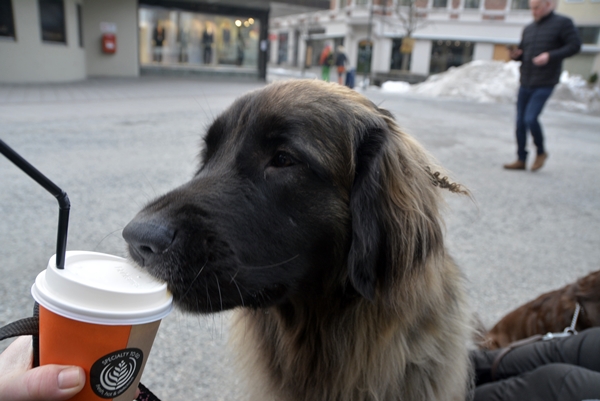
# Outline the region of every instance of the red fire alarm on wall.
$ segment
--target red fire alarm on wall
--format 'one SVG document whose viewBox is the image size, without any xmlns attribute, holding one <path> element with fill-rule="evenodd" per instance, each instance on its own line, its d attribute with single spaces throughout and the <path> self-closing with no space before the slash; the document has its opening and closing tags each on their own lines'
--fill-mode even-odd
<svg viewBox="0 0 600 401">
<path fill-rule="evenodd" d="M 101 49 L 103 53 L 108 54 L 116 54 L 116 36 L 117 30 L 116 23 L 108 22 L 100 22 L 100 30 L 102 34 L 101 39 Z"/>
<path fill-rule="evenodd" d="M 111 33 L 104 33 L 102 36 L 102 52 L 108 54 L 112 54 L 116 53 L 116 35 Z"/>
</svg>

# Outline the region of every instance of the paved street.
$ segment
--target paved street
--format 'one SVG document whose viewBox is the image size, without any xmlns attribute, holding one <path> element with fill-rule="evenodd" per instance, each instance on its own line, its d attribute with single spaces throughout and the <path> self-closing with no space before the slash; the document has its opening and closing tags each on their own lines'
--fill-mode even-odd
<svg viewBox="0 0 600 401">
<path fill-rule="evenodd" d="M 488 327 L 513 308 L 545 291 L 558 288 L 600 267 L 600 156 L 600 117 L 549 109 L 542 114 L 550 157 L 545 167 L 537 173 L 504 171 L 501 165 L 515 159 L 513 131 L 514 106 L 510 104 L 485 104 L 384 93 L 372 88 L 365 92 L 374 102 L 393 112 L 402 126 L 417 139 L 473 193 L 473 200 L 449 194 L 446 223 L 448 249 L 464 271 L 473 308 Z M 146 77 L 135 79 L 93 79 L 82 83 L 37 85 L 0 85 L 0 137 L 68 193 L 72 206 L 67 249 L 96 251 L 125 256 L 125 247 L 120 231 L 148 200 L 186 181 L 194 173 L 201 136 L 212 119 L 242 93 L 264 85 L 258 82 Z M 161 327 L 142 381 L 163 400 L 241 400 L 242 396 L 232 365 L 233 356 L 226 351 L 229 314 L 200 317 L 175 312 L 165 319 Z M 0 155 L 0 257 L 3 278 L 0 282 L 0 326 L 30 314 L 32 303 L 30 287 L 55 250 L 58 208 L 56 200 Z"/>
</svg>

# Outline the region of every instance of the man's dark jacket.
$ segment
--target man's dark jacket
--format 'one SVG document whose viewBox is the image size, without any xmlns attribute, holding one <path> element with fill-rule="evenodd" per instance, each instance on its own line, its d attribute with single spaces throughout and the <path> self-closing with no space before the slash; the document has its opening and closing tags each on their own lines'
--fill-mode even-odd
<svg viewBox="0 0 600 401">
<path fill-rule="evenodd" d="M 571 19 L 551 12 L 543 18 L 528 25 L 524 29 L 519 47 L 524 53 L 517 59 L 522 61 L 520 69 L 520 81 L 521 85 L 529 87 L 552 86 L 558 84 L 562 68 L 562 60 L 578 53 L 581 47 L 581 41 L 578 33 Z M 532 59 L 544 52 L 549 52 L 549 61 L 546 65 L 538 66 L 533 64 Z"/>
</svg>

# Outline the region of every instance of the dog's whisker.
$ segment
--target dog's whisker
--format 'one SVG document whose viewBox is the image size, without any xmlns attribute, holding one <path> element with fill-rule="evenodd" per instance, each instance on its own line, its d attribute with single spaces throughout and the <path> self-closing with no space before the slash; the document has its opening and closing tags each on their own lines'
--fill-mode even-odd
<svg viewBox="0 0 600 401">
<path fill-rule="evenodd" d="M 240 271 L 241 270 L 237 269 L 235 274 L 232 276 L 231 277 L 230 284 L 235 281 L 235 279 Z"/>
<path fill-rule="evenodd" d="M 203 97 L 202 98 L 206 104 L 208 108 L 208 113 L 207 113 L 205 108 L 204 107 L 198 99 L 198 97 L 194 97 L 194 99 L 198 105 L 202 108 L 202 111 L 204 111 L 205 115 L 208 119 L 209 120 L 214 120 L 215 116 L 215 114 L 211 107 L 209 100 L 208 102 L 208 97 L 203 91 L 202 93 Z"/>
<path fill-rule="evenodd" d="M 213 273 L 214 276 L 217 284 L 217 289 L 219 294 L 220 306 L 220 310 L 223 310 L 223 301 L 220 286 L 219 280 L 217 275 L 215 274 L 217 273 Z"/>
<path fill-rule="evenodd" d="M 209 304 L 211 314 L 214 313 L 213 307 L 212 306 L 212 302 L 209 293 L 208 288 L 208 284 L 209 283 L 205 282 L 205 287 L 207 300 Z M 214 316 L 213 317 L 214 319 Z"/>
<path fill-rule="evenodd" d="M 115 234 L 116 232 L 124 230 L 123 229 L 123 227 L 120 228 L 115 230 L 109 233 L 102 238 L 96 245 L 93 249 L 95 251 L 102 243 L 105 240 L 109 237 Z"/>
<path fill-rule="evenodd" d="M 277 267 L 283 265 L 292 261 L 296 259 L 301 255 L 299 253 L 291 258 L 288 259 L 274 264 L 268 265 L 258 266 L 244 265 L 243 267 L 255 269 L 264 269 Z"/>
<path fill-rule="evenodd" d="M 235 285 L 240 296 L 240 300 L 243 308 L 245 305 L 243 297 L 240 289 L 236 281 L 235 280 L 235 276 L 233 276 L 230 282 L 231 283 L 232 283 Z M 236 274 L 237 276 L 237 271 Z"/>
<path fill-rule="evenodd" d="M 220 311 L 223 311 L 223 300 L 218 277 L 215 272 L 214 275 L 217 285 L 217 289 L 219 294 L 220 306 Z M 224 315 L 220 314 L 221 334 L 223 333 L 223 316 Z"/>
<path fill-rule="evenodd" d="M 185 292 L 181 298 L 181 299 L 185 299 L 186 296 L 192 288 L 193 285 L 199 277 L 202 272 L 206 266 L 207 262 L 206 261 L 189 285 L 187 290 Z"/>
<path fill-rule="evenodd" d="M 155 187 L 154 186 L 152 182 L 148 177 L 147 174 L 144 174 L 143 178 L 146 180 L 152 190 L 154 194 L 154 198 L 158 194 Z M 148 196 L 147 192 L 146 195 L 147 196 Z"/>
</svg>

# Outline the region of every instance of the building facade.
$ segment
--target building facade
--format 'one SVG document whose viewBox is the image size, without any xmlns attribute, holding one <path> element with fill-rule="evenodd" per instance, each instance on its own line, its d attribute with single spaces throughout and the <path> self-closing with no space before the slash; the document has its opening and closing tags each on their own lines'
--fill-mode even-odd
<svg viewBox="0 0 600 401">
<path fill-rule="evenodd" d="M 89 76 L 135 76 L 139 74 L 137 50 L 137 0 L 129 0 L 0 0 L 0 82 L 54 82 L 82 80 Z M 116 51 L 112 53 L 103 53 L 101 43 L 104 25 L 110 25 L 110 29 L 116 37 Z"/>
<path fill-rule="evenodd" d="M 144 67 L 161 74 L 174 69 L 175 73 L 204 72 L 242 74 L 260 79 L 266 76 L 268 22 L 270 3 L 265 0 L 215 2 L 205 0 L 0 0 L 0 83 L 65 82 L 100 76 L 135 77 L 144 72 Z"/>
<path fill-rule="evenodd" d="M 418 76 L 426 76 L 475 60 L 508 60 L 508 46 L 518 44 L 523 29 L 532 19 L 527 0 L 331 0 L 331 9 L 318 12 L 273 18 L 270 24 L 271 53 L 270 63 L 303 67 L 318 65 L 318 56 L 325 45 L 333 46 L 344 45 L 351 67 L 355 68 L 358 74 L 389 75 L 403 70 Z M 600 0 L 559 0 L 558 12 L 572 16 L 585 42 L 581 53 L 565 62 L 565 69 L 588 78 L 592 74 L 600 70 L 600 45 L 598 32 L 600 28 Z"/>
<path fill-rule="evenodd" d="M 570 72 L 581 76 L 587 78 L 592 74 L 600 75 L 600 0 L 560 0 L 557 7 L 557 12 L 570 16 L 574 21 L 579 30 L 583 45 L 581 53 L 564 61 L 564 68 Z"/>
</svg>

